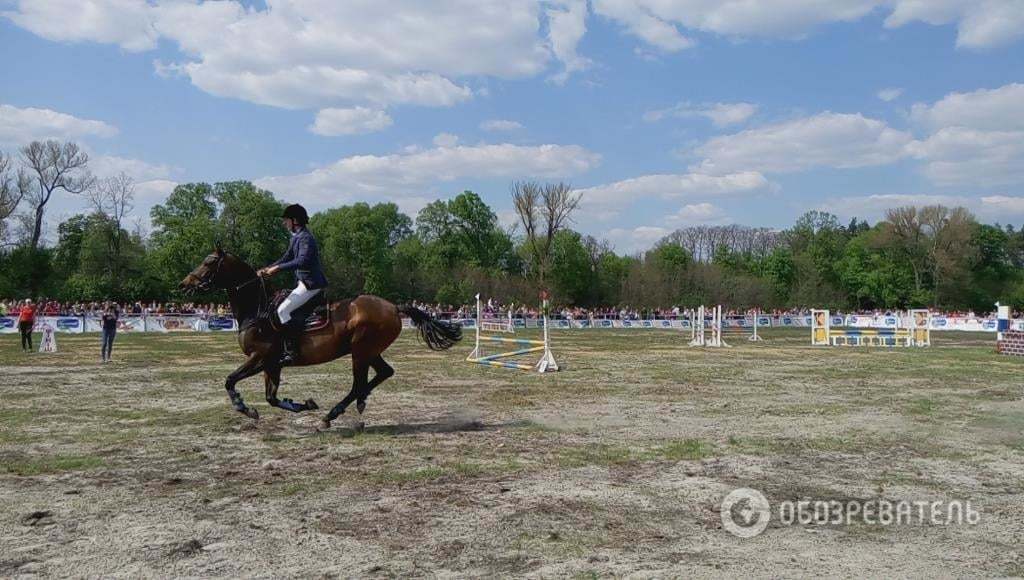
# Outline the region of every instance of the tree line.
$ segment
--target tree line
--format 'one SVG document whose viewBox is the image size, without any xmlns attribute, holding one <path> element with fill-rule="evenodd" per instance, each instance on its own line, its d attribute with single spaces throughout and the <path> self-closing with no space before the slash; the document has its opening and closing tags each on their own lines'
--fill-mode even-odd
<svg viewBox="0 0 1024 580">
<path fill-rule="evenodd" d="M 785 230 L 737 226 L 698 226 L 679 229 L 644 251 L 628 255 L 616 253 L 607 241 L 572 230 L 572 214 L 580 200 L 568 184 L 513 183 L 510 200 L 520 220 L 515 227 L 503 228 L 493 210 L 472 190 L 428 204 L 413 217 L 403 214 L 394 203 L 354 203 L 314 213 L 309 226 L 317 238 L 333 298 L 372 292 L 396 301 L 465 304 L 477 293 L 523 304 L 537 304 L 538 288 L 548 288 L 556 304 L 567 306 L 657 308 L 719 302 L 733 308 L 786 308 L 815 306 L 848 309 L 930 307 L 987 312 L 995 302 L 1024 306 L 1024 229 L 979 223 L 966 209 L 935 206 L 894 208 L 874 226 L 856 218 L 845 225 L 829 213 L 810 211 Z M 124 175 L 98 180 L 88 172 L 88 156 L 73 143 L 33 142 L 14 155 L 0 154 L 0 297 L 46 296 L 63 300 L 180 301 L 176 284 L 217 245 L 259 268 L 281 256 L 289 238 L 278 220 L 284 204 L 274 194 L 245 181 L 181 184 L 150 212 L 152 231 L 148 235 L 126 223 L 134 201 L 134 182 Z M 41 243 L 46 206 L 57 190 L 83 196 L 90 210 L 60 222 L 54 245 Z M 222 294 L 202 298 L 220 302 Z"/>
</svg>

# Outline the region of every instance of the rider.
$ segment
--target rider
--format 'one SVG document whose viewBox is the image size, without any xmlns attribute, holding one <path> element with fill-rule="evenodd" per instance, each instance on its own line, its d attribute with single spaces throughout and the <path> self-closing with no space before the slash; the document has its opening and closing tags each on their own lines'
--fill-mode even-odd
<svg viewBox="0 0 1024 580">
<path fill-rule="evenodd" d="M 279 318 L 283 326 L 284 342 L 284 350 L 281 361 L 282 365 L 292 364 L 299 359 L 299 341 L 305 323 L 301 316 L 298 320 L 292 320 L 292 313 L 305 304 L 329 285 L 322 269 L 317 242 L 306 227 L 309 221 L 307 211 L 300 205 L 294 204 L 286 207 L 282 215 L 282 223 L 291 234 L 289 248 L 282 258 L 257 272 L 262 276 L 271 276 L 280 271 L 294 270 L 297 286 L 279 306 L 277 310 Z"/>
</svg>

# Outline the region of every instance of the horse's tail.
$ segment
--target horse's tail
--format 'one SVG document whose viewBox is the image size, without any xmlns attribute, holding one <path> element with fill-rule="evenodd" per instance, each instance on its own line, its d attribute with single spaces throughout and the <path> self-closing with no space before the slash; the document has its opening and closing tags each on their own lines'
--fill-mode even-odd
<svg viewBox="0 0 1024 580">
<path fill-rule="evenodd" d="M 410 318 L 429 348 L 436 351 L 447 350 L 462 339 L 462 330 L 461 325 L 435 319 L 425 312 L 411 305 L 398 306 L 399 311 Z"/>
</svg>

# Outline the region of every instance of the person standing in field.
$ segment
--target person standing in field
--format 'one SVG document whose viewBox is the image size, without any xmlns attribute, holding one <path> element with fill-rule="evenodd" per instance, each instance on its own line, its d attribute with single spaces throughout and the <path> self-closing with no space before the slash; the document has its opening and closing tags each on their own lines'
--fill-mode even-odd
<svg viewBox="0 0 1024 580">
<path fill-rule="evenodd" d="M 110 362 L 113 344 L 117 329 L 117 325 L 120 313 L 116 305 L 108 301 L 105 303 L 101 318 L 102 322 L 102 331 L 101 358 L 102 362 Z"/>
<path fill-rule="evenodd" d="M 26 299 L 19 311 L 19 329 L 21 336 L 21 340 L 23 351 L 28 352 L 32 352 L 33 348 L 32 339 L 32 332 L 35 322 L 36 309 L 31 299 Z"/>
</svg>

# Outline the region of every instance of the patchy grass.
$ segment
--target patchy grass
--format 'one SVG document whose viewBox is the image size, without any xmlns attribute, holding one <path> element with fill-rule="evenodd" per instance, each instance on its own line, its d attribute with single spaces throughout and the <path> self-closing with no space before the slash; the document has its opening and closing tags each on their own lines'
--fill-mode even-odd
<svg viewBox="0 0 1024 580">
<path fill-rule="evenodd" d="M 71 455 L 56 455 L 52 456 L 23 458 L 8 458 L 0 463 L 0 469 L 7 473 L 22 476 L 35 476 L 77 471 L 86 471 L 100 468 L 106 466 L 106 461 L 103 457 Z"/>
<path fill-rule="evenodd" d="M 906 413 L 913 416 L 922 417 L 930 417 L 934 415 L 938 406 L 937 402 L 935 400 L 927 398 L 918 398 L 911 401 L 906 407 Z"/>
<path fill-rule="evenodd" d="M 672 461 L 697 460 L 703 459 L 712 456 L 714 451 L 711 445 L 696 439 L 687 439 L 679 441 L 671 442 L 661 447 L 656 450 L 657 456 Z"/>
<path fill-rule="evenodd" d="M 718 350 L 687 348 L 685 333 L 658 330 L 554 332 L 554 351 L 564 371 L 548 375 L 465 364 L 468 341 L 449 352 L 432 352 L 406 332 L 384 356 L 399 373 L 373 393 L 364 417 L 352 409 L 326 433 L 314 430 L 325 412 L 348 392 L 350 360 L 286 371 L 279 396 L 319 402 L 319 412 L 293 414 L 267 406 L 260 376 L 240 383 L 239 391 L 262 416 L 256 423 L 232 410 L 223 391 L 223 378 L 243 361 L 233 335 L 119 335 L 113 365 L 99 365 L 97 337 L 58 335 L 61 352 L 50 356 L 17 352 L 17 337 L 0 336 L 0 509 L 13 516 L 0 522 L 0 551 L 29 554 L 48 576 L 273 576 L 264 554 L 273 549 L 295 575 L 619 577 L 635 574 L 665 577 L 807 575 L 807 569 L 783 556 L 769 560 L 745 557 L 763 548 L 721 532 L 718 505 L 727 490 L 753 486 L 775 499 L 900 497 L 971 498 L 986 508 L 979 529 L 877 529 L 858 525 L 819 534 L 770 527 L 766 533 L 774 552 L 827 560 L 834 575 L 999 575 L 1015 570 L 1002 555 L 1016 540 L 1018 506 L 1024 503 L 1024 392 L 1020 385 L 1021 362 L 994 355 L 990 338 L 939 334 L 932 349 L 811 348 L 805 331 L 764 330 L 765 342 Z M 17 518 L 38 512 L 34 526 L 75 520 L 75 533 L 94 542 L 44 543 Z M 866 555 L 895 540 L 912 556 L 888 569 Z M 195 542 L 201 547 L 188 555 L 147 548 Z M 203 556 L 231 545 L 231 559 Z M 951 550 L 978 557 L 949 561 Z M 308 530 L 328 530 L 308 542 Z"/>
</svg>

